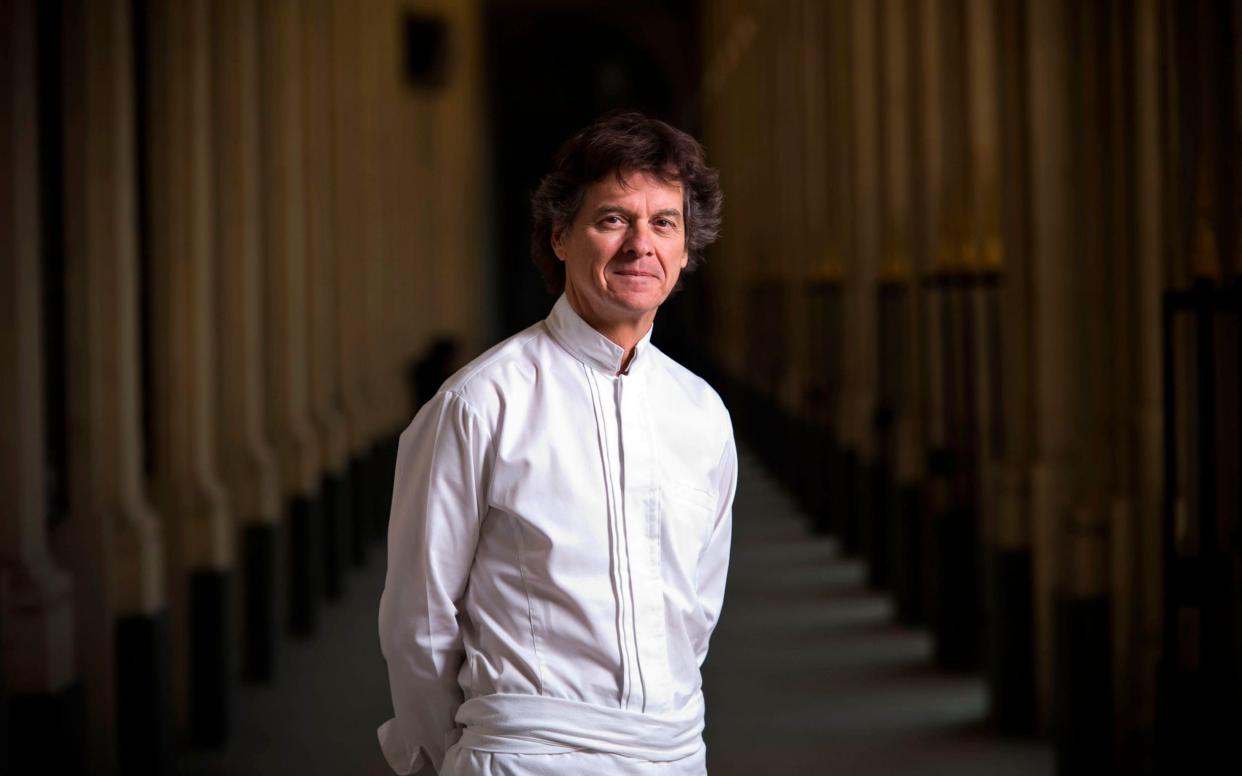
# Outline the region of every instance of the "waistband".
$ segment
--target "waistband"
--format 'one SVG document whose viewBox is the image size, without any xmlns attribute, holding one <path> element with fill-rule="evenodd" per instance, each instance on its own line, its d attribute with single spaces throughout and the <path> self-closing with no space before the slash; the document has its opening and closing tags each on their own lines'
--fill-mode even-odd
<svg viewBox="0 0 1242 776">
<path fill-rule="evenodd" d="M 456 721 L 465 727 L 459 743 L 462 748 L 514 754 L 554 754 L 578 751 L 600 752 L 658 762 L 674 761 L 694 754 L 702 745 L 701 734 L 705 723 L 702 694 L 697 692 L 694 699 L 682 708 L 666 714 L 649 714 L 552 697 L 514 694 L 492 694 L 469 699 L 456 712 Z"/>
</svg>

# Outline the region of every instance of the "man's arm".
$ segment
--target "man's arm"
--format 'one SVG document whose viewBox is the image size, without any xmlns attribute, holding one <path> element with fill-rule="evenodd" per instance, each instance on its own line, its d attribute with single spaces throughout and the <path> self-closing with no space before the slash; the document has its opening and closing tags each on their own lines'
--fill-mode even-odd
<svg viewBox="0 0 1242 776">
<path fill-rule="evenodd" d="M 729 559 L 732 530 L 732 511 L 737 481 L 737 452 L 731 432 L 716 468 L 715 484 L 719 499 L 711 535 L 699 561 L 696 579 L 699 601 L 707 624 L 699 641 L 695 646 L 698 663 L 701 667 L 706 657 L 710 637 L 718 620 L 722 606 Z"/>
<path fill-rule="evenodd" d="M 380 647 L 387 662 L 395 718 L 380 727 L 378 735 L 387 760 L 398 774 L 410 774 L 430 761 L 439 770 L 446 750 L 457 736 L 454 714 L 464 699 L 456 677 L 464 658 L 458 616 L 474 557 L 481 520 L 486 510 L 487 454 L 488 436 L 472 409 L 456 394 L 442 392 L 425 405 L 401 437 L 397 460 L 387 546 L 388 560 L 386 579 L 379 610 Z"/>
</svg>

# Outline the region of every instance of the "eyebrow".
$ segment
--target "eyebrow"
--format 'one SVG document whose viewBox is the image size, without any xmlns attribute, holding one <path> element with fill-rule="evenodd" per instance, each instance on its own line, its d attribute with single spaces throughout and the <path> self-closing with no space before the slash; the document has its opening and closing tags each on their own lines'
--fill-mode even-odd
<svg viewBox="0 0 1242 776">
<path fill-rule="evenodd" d="M 593 215 L 593 219 L 597 219 L 605 215 L 615 213 L 631 218 L 635 216 L 634 212 L 619 206 L 613 205 L 604 205 L 597 208 Z M 661 217 L 670 217 L 680 218 L 681 214 L 680 210 L 673 208 L 667 208 L 657 211 L 651 215 L 652 218 Z"/>
</svg>

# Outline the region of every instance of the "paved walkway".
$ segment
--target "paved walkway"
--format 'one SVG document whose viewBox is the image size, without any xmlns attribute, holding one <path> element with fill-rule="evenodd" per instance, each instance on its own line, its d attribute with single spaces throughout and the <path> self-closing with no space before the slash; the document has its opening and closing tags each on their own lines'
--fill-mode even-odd
<svg viewBox="0 0 1242 776">
<path fill-rule="evenodd" d="M 996 738 L 985 729 L 986 693 L 980 677 L 947 674 L 934 668 L 929 634 L 895 625 L 890 600 L 866 588 L 863 564 L 842 558 L 834 541 L 810 535 L 794 503 L 751 455 L 743 451 L 730 573 L 723 614 L 704 667 L 709 771 L 714 776 L 785 774 L 940 776 L 1044 776 L 1053 772 L 1051 748 L 1043 741 L 1016 742 Z"/>
<path fill-rule="evenodd" d="M 1053 772 L 1050 747 L 1042 741 L 1016 742 L 995 738 L 983 726 L 987 701 L 981 679 L 937 672 L 931 664 L 931 641 L 925 633 L 893 625 L 889 600 L 864 588 L 864 567 L 840 557 L 834 541 L 809 536 L 792 502 L 749 454 L 743 452 L 731 571 L 724 612 L 704 670 L 710 774 L 714 776 L 774 776 L 781 774 L 945 776 L 1044 776 Z M 318 637 L 308 642 L 285 642 L 277 683 L 269 687 L 240 687 L 228 750 L 182 757 L 180 772 L 189 776 L 345 776 L 390 774 L 375 742 L 374 727 L 391 714 L 386 677 L 376 635 L 375 616 L 384 575 L 380 549 L 373 547 L 369 565 L 351 576 L 344 601 L 324 609 Z"/>
</svg>

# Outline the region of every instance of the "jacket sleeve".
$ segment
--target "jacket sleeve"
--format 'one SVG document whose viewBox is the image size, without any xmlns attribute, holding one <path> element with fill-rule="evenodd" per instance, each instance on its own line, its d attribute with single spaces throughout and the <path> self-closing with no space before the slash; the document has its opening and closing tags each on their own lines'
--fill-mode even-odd
<svg viewBox="0 0 1242 776">
<path fill-rule="evenodd" d="M 400 437 L 388 534 L 386 580 L 379 607 L 379 642 L 387 664 L 394 716 L 379 728 L 378 737 L 388 763 L 398 775 L 414 773 L 429 761 L 439 771 L 446 751 L 461 734 L 453 718 L 464 697 L 456 679 L 464 657 L 458 618 L 475 554 L 486 498 L 488 436 L 474 411 L 456 393 L 442 392 L 425 405 Z"/>
<path fill-rule="evenodd" d="M 709 639 L 718 621 L 722 609 L 730 550 L 732 531 L 732 510 L 737 484 L 737 455 L 734 439 L 730 431 L 716 468 L 715 483 L 718 495 L 718 504 L 711 534 L 699 561 L 696 579 L 698 597 L 705 622 L 700 641 L 695 646 L 698 663 L 701 668 L 707 654 Z"/>
</svg>

